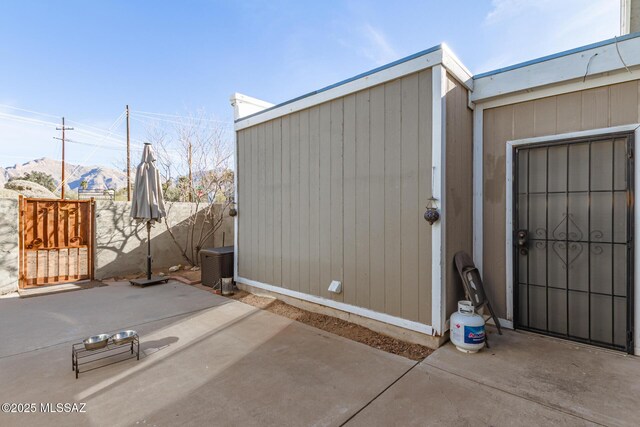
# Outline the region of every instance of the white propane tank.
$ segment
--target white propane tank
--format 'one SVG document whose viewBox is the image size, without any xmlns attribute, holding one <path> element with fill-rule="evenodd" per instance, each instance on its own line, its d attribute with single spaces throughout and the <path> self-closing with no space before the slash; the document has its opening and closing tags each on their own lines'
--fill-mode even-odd
<svg viewBox="0 0 640 427">
<path fill-rule="evenodd" d="M 450 339 L 457 349 L 466 353 L 475 353 L 485 346 L 485 322 L 482 316 L 475 313 L 474 308 L 471 301 L 462 300 L 458 302 L 458 311 L 451 316 L 450 321 Z"/>
</svg>

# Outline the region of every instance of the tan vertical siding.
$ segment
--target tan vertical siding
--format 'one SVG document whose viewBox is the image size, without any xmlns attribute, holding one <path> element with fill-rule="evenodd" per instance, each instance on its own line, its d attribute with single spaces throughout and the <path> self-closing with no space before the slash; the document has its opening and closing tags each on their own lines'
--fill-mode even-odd
<svg viewBox="0 0 640 427">
<path fill-rule="evenodd" d="M 237 155 L 238 175 L 236 178 L 237 185 L 238 205 L 247 206 L 246 200 L 246 196 L 250 194 L 250 190 L 246 183 L 247 172 L 246 164 L 247 158 L 246 149 L 249 145 L 246 141 L 246 132 L 238 132 L 236 140 L 237 148 Z M 245 277 L 249 273 L 245 266 L 246 251 L 241 254 L 238 254 L 237 265 L 238 275 Z M 246 222 L 243 222 L 244 227 L 241 231 L 239 226 L 237 230 L 237 235 L 238 246 L 245 248 L 247 247 L 245 239 L 245 235 L 248 231 Z"/>
<path fill-rule="evenodd" d="M 501 140 L 505 142 L 513 138 L 512 123 L 514 111 L 513 105 L 499 110 L 488 110 L 489 115 L 485 114 L 487 121 L 484 126 L 484 140 L 483 149 L 485 153 L 484 178 L 484 212 L 483 216 L 485 226 L 492 230 L 483 241 L 483 252 L 484 256 L 483 267 L 483 280 L 488 296 L 499 315 L 504 317 L 505 312 L 505 284 L 504 280 L 505 268 L 504 250 L 505 234 L 505 209 L 497 209 L 500 203 L 504 208 L 505 198 L 505 145 L 497 142 Z M 492 268 L 493 263 L 499 259 L 500 268 Z M 485 263 L 487 254 L 494 258 Z M 487 153 L 492 153 L 488 157 Z"/>
<path fill-rule="evenodd" d="M 260 189 L 258 177 L 259 164 L 258 163 L 259 156 L 258 151 L 257 135 L 258 127 L 256 127 L 251 130 L 251 185 L 252 189 L 251 196 L 251 233 L 248 237 L 250 240 L 251 252 L 249 260 L 251 267 L 251 274 L 255 277 L 259 277 L 259 250 L 258 246 L 259 238 L 259 201 Z"/>
<path fill-rule="evenodd" d="M 282 149 L 281 153 L 282 161 L 282 182 L 281 186 L 282 192 L 282 226 L 282 231 L 281 235 L 282 245 L 282 258 L 281 262 L 282 274 L 282 287 L 290 289 L 292 287 L 291 282 L 291 272 L 292 268 L 290 240 L 291 230 L 291 165 L 290 116 L 286 116 L 282 118 L 281 131 Z M 254 255 L 259 257 L 259 254 Z"/>
<path fill-rule="evenodd" d="M 238 206 L 242 205 L 246 207 L 250 206 L 248 199 L 250 194 L 250 173 L 248 173 L 250 166 L 250 145 L 248 136 L 248 132 L 237 133 L 238 155 L 238 175 L 237 179 L 238 185 Z M 245 248 L 242 254 L 238 252 L 238 274 L 242 276 L 250 273 L 248 266 L 249 261 L 248 252 L 249 244 L 245 236 L 250 232 L 250 221 L 246 220 L 251 217 L 249 216 L 244 218 L 242 222 L 243 228 L 238 227 L 237 232 L 239 246 Z"/>
<path fill-rule="evenodd" d="M 309 110 L 309 207 L 309 261 L 310 265 L 309 272 L 309 292 L 313 295 L 320 295 L 320 272 L 321 268 L 320 259 L 320 153 L 320 107 L 316 106 Z"/>
<path fill-rule="evenodd" d="M 431 71 L 428 70 L 239 131 L 238 135 L 239 193 L 239 273 L 241 277 L 319 296 L 429 324 L 431 320 L 431 230 L 422 217 L 431 189 L 431 122 L 432 112 Z M 327 289 L 331 280 L 342 280 L 343 294 L 330 294 Z"/>
<path fill-rule="evenodd" d="M 467 90 L 459 83 L 448 76 L 447 80 L 446 109 L 446 165 L 445 169 L 446 177 L 446 213 L 445 233 L 446 251 L 445 259 L 446 275 L 446 311 L 447 317 L 457 309 L 457 303 L 464 295 L 461 280 L 454 264 L 454 255 L 459 251 L 464 251 L 471 254 L 473 246 L 473 139 L 472 135 L 473 113 L 467 106 Z"/>
<path fill-rule="evenodd" d="M 422 214 L 428 199 L 432 194 L 432 130 L 431 126 L 432 118 L 432 90 L 431 73 L 419 73 L 419 118 L 419 139 L 418 143 L 419 149 L 419 210 Z M 431 279 L 432 275 L 432 263 L 428 261 L 432 259 L 432 228 L 423 224 L 418 227 L 419 245 L 419 276 L 418 281 L 419 321 L 430 325 L 432 315 L 431 311 L 432 297 Z"/>
<path fill-rule="evenodd" d="M 290 116 L 290 179 L 291 186 L 290 195 L 290 214 L 289 218 L 290 228 L 289 234 L 290 264 L 290 289 L 300 291 L 300 254 L 299 250 L 300 244 L 300 230 L 299 226 L 300 220 L 300 140 L 300 113 L 295 113 Z"/>
<path fill-rule="evenodd" d="M 370 307 L 371 282 L 370 267 L 370 187 L 370 95 L 369 90 L 356 94 L 355 131 L 355 157 L 356 163 L 355 167 L 356 191 L 355 197 L 356 211 L 356 305 L 364 307 Z"/>
<path fill-rule="evenodd" d="M 344 217 L 343 202 L 343 99 L 331 101 L 331 116 L 330 137 L 331 141 L 330 156 L 331 161 L 330 172 L 330 230 L 331 262 L 331 280 L 336 280 L 343 281 L 343 221 Z M 343 301 L 344 297 L 344 292 L 337 294 L 329 293 L 328 296 L 333 300 Z M 329 287 L 328 283 L 324 286 Z"/>
<path fill-rule="evenodd" d="M 370 289 L 370 307 L 377 311 L 385 312 L 385 239 L 385 178 L 385 115 L 384 106 L 385 86 L 378 86 L 370 90 L 370 157 L 371 161 L 370 168 L 370 255 L 371 264 L 370 269 L 371 278 Z"/>
<path fill-rule="evenodd" d="M 299 165 L 299 203 L 300 207 L 299 214 L 299 246 L 298 250 L 299 256 L 299 291 L 306 293 L 310 293 L 310 272 L 309 274 L 310 264 L 309 249 L 310 245 L 309 240 L 310 206 L 309 183 L 310 179 L 309 168 L 309 110 L 305 110 L 300 113 L 300 142 Z"/>
<path fill-rule="evenodd" d="M 402 114 L 401 109 L 401 93 L 402 83 L 399 79 L 385 85 L 385 89 L 384 170 L 384 187 L 385 191 L 384 206 L 385 254 L 384 258 L 385 274 L 385 309 L 387 313 L 397 316 L 401 315 L 401 279 L 401 230 L 400 226 L 401 218 L 400 199 L 401 165 L 401 144 L 402 140 L 401 129 Z"/>
<path fill-rule="evenodd" d="M 640 88 L 638 81 L 624 83 L 581 91 L 485 110 L 483 117 L 484 126 L 483 137 L 483 169 L 484 177 L 483 270 L 485 285 L 499 316 L 504 318 L 506 313 L 505 247 L 504 249 L 506 220 L 505 192 L 512 189 L 506 189 L 505 164 L 506 142 L 510 140 L 602 128 L 612 126 L 637 123 L 640 119 L 638 92 Z"/>
<path fill-rule="evenodd" d="M 320 261 L 320 271 L 319 296 L 328 297 L 327 287 L 331 280 L 332 273 L 331 268 L 331 194 L 330 190 L 331 176 L 331 140 L 330 136 L 331 120 L 331 106 L 328 102 L 320 106 L 320 128 L 319 159 L 319 199 L 320 251 L 319 255 Z"/>
<path fill-rule="evenodd" d="M 274 263 L 275 265 L 273 236 L 274 224 L 274 211 L 273 206 L 274 198 L 272 195 L 274 194 L 273 175 L 274 171 L 273 166 L 273 122 L 265 123 L 265 184 L 266 188 L 265 201 L 265 247 L 264 251 L 265 265 L 265 283 L 274 283 Z"/>
<path fill-rule="evenodd" d="M 344 302 L 354 305 L 357 305 L 357 290 L 356 269 L 357 265 L 356 252 L 356 139 L 356 95 L 354 94 L 344 98 L 344 143 L 343 168 L 344 174 L 343 179 L 344 203 L 343 210 L 344 214 L 343 233 L 344 268 L 344 282 L 353 284 L 344 288 Z"/>
<path fill-rule="evenodd" d="M 266 264 L 267 258 L 266 235 L 267 231 L 266 224 L 266 194 L 268 189 L 266 183 L 266 139 L 266 123 L 257 127 L 257 140 L 263 142 L 258 144 L 258 177 L 259 199 L 257 212 L 258 212 L 258 252 L 265 255 L 259 257 L 258 270 L 258 276 L 260 281 L 266 281 Z"/>
<path fill-rule="evenodd" d="M 274 278 L 272 284 L 278 286 L 282 286 L 282 126 L 281 119 L 275 119 L 273 122 L 273 143 L 274 147 L 273 168 L 273 175 L 274 181 L 272 197 L 273 197 L 273 211 L 274 223 L 273 234 L 274 252 L 273 256 L 274 262 Z"/>
<path fill-rule="evenodd" d="M 419 82 L 419 76 L 415 74 L 406 78 L 402 81 L 401 108 L 402 115 L 401 138 L 401 174 L 400 202 L 401 214 L 399 215 L 400 223 L 401 258 L 401 285 L 400 290 L 402 313 L 403 318 L 419 319 L 419 230 L 428 226 L 423 217 L 424 207 L 420 205 L 419 188 Z"/>
<path fill-rule="evenodd" d="M 581 113 L 581 128 L 586 129 L 592 126 L 595 128 L 603 128 L 608 126 L 609 122 L 609 98 L 608 96 L 609 90 L 608 86 L 580 92 L 582 95 L 582 104 L 580 109 Z"/>
</svg>

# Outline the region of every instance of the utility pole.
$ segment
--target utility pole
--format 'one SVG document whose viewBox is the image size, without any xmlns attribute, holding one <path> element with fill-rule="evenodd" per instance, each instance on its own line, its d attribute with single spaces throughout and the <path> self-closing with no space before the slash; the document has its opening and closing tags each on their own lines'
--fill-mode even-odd
<svg viewBox="0 0 640 427">
<path fill-rule="evenodd" d="M 56 139 L 61 140 L 62 144 L 62 162 L 61 185 L 61 199 L 64 199 L 65 183 L 66 185 L 65 178 L 65 130 L 75 130 L 71 127 L 65 127 L 65 120 L 62 116 L 62 127 L 55 129 L 62 131 L 62 138 L 53 137 Z"/>
<path fill-rule="evenodd" d="M 127 149 L 127 199 L 130 203 L 131 199 L 131 178 L 130 173 L 131 175 L 130 166 L 130 114 L 129 107 L 130 106 L 126 105 L 126 127 Z"/>
</svg>

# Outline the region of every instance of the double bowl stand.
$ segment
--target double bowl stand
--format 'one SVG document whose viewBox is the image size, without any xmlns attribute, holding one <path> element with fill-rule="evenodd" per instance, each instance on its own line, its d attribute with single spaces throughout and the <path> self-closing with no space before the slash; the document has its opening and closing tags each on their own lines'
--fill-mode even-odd
<svg viewBox="0 0 640 427">
<path fill-rule="evenodd" d="M 72 369 L 75 373 L 76 379 L 78 378 L 79 374 L 103 367 L 122 362 L 136 357 L 139 361 L 140 347 L 139 335 L 135 334 L 130 341 L 120 344 L 114 344 L 111 336 L 107 342 L 106 347 L 90 350 L 86 350 L 84 342 L 76 343 L 72 344 Z M 95 362 L 108 359 L 112 359 L 117 355 L 131 354 L 127 357 L 121 358 L 109 362 L 105 362 L 95 365 Z M 81 366 L 94 365 L 81 370 Z"/>
</svg>

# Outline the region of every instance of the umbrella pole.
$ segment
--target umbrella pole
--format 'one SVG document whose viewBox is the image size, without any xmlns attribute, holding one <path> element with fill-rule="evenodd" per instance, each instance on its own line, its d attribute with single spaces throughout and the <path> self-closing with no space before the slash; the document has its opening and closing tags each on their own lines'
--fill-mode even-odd
<svg viewBox="0 0 640 427">
<path fill-rule="evenodd" d="M 149 220 L 147 223 L 147 232 L 148 236 L 147 243 L 148 248 L 147 265 L 147 280 L 151 280 L 151 246 L 150 239 L 151 223 Z"/>
</svg>

